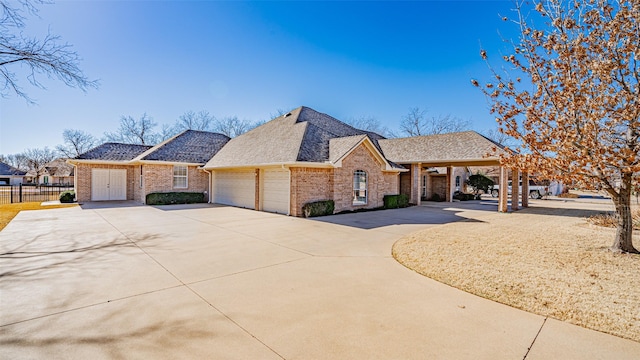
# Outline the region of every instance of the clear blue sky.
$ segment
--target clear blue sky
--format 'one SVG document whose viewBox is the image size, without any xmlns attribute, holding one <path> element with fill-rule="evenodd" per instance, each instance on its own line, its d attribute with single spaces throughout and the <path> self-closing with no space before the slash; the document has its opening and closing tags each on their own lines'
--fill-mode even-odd
<svg viewBox="0 0 640 360">
<path fill-rule="evenodd" d="M 234 116 L 251 121 L 268 119 L 278 109 L 290 110 L 303 104 L 340 119 L 373 115 L 385 126 L 395 129 L 410 107 L 427 108 L 429 115 L 453 115 L 471 121 L 473 129 L 480 131 L 496 128 L 485 98 L 470 82 L 470 78 L 489 79 L 488 68 L 479 56 L 481 46 L 494 56 L 505 47 L 500 36 L 513 37 L 514 26 L 500 20 L 500 15 L 510 15 L 511 1 L 326 2 L 152 1 L 59 1 L 54 4 L 41 6 L 40 17 L 28 22 L 27 34 L 43 36 L 49 27 L 83 57 L 81 67 L 90 78 L 100 80 L 101 86 L 86 93 L 42 78 L 47 90 L 34 89 L 23 77 L 19 79 L 23 89 L 38 102 L 32 106 L 14 95 L 0 99 L 0 154 L 13 154 L 29 148 L 53 146 L 62 142 L 63 128 L 81 129 L 99 137 L 106 131 L 115 131 L 122 115 L 138 117 L 145 112 L 159 123 L 172 123 L 186 111 L 206 110 L 217 117 Z"/>
</svg>

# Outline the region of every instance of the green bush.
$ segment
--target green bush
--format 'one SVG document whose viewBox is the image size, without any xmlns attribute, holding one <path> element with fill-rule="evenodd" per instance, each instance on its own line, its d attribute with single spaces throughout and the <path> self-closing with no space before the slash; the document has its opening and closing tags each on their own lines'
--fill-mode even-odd
<svg viewBox="0 0 640 360">
<path fill-rule="evenodd" d="M 401 208 L 407 207 L 409 204 L 409 197 L 405 194 L 401 194 L 397 195 L 385 195 L 383 198 L 384 208 L 386 209 Z"/>
<path fill-rule="evenodd" d="M 493 180 L 485 175 L 480 173 L 472 175 L 467 179 L 465 183 L 472 188 L 476 196 L 482 190 L 485 194 L 489 194 L 494 185 Z"/>
<path fill-rule="evenodd" d="M 435 193 L 431 196 L 430 201 L 441 202 L 445 200 L 445 199 L 440 196 L 439 194 Z"/>
<path fill-rule="evenodd" d="M 335 204 L 333 200 L 325 200 L 321 201 L 317 201 L 304 204 L 302 210 L 305 217 L 314 217 L 319 216 L 332 215 L 335 208 Z"/>
<path fill-rule="evenodd" d="M 60 192 L 59 199 L 61 203 L 73 203 L 75 199 L 75 192 L 73 191 L 65 191 L 61 193 Z"/>
<path fill-rule="evenodd" d="M 169 192 L 165 193 L 151 193 L 146 195 L 146 205 L 160 205 L 181 204 L 204 203 L 205 199 L 204 193 L 194 192 Z"/>
</svg>

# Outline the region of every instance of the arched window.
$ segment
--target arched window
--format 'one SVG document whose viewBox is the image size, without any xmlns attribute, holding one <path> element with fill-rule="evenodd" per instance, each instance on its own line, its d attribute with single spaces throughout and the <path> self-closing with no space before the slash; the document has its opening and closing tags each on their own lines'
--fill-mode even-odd
<svg viewBox="0 0 640 360">
<path fill-rule="evenodd" d="M 455 180 L 455 184 L 456 190 L 460 190 L 461 177 L 460 176 L 456 176 Z"/>
<path fill-rule="evenodd" d="M 353 178 L 353 191 L 354 195 L 353 200 L 353 205 L 363 205 L 367 204 L 367 173 L 362 170 L 355 170 Z"/>
</svg>

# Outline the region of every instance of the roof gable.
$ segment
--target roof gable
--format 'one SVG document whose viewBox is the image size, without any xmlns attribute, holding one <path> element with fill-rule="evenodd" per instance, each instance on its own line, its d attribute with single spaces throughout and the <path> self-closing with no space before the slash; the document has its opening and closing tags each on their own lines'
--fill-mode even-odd
<svg viewBox="0 0 640 360">
<path fill-rule="evenodd" d="M 204 131 L 188 130 L 158 145 L 139 155 L 137 160 L 146 160 L 204 164 L 214 156 L 230 139 L 228 136 L 222 134 Z"/>
<path fill-rule="evenodd" d="M 87 160 L 110 161 L 129 161 L 135 158 L 142 153 L 151 148 L 151 146 L 145 145 L 114 143 L 105 143 L 73 158 L 79 160 Z"/>
</svg>

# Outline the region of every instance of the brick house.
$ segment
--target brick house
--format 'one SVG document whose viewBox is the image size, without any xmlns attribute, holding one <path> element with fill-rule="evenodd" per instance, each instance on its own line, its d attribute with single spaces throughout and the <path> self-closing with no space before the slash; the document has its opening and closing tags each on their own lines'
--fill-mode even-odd
<svg viewBox="0 0 640 360">
<path fill-rule="evenodd" d="M 145 204 L 146 194 L 157 192 L 201 192 L 208 196 L 209 174 L 200 168 L 230 139 L 226 135 L 202 131 L 188 130 L 155 146 L 138 145 L 114 143 L 105 143 L 73 159 L 67 161 L 75 166 L 75 187 L 77 201 L 134 200 Z"/>
<path fill-rule="evenodd" d="M 383 195 L 399 193 L 399 174 L 406 169 L 386 159 L 382 153 L 378 141 L 384 138 L 377 134 L 356 129 L 329 116 L 306 107 L 300 107 L 229 141 L 203 168 L 211 173 L 211 202 L 298 216 L 302 216 L 302 206 L 309 202 L 321 200 L 334 200 L 336 212 L 383 206 Z"/>
</svg>

